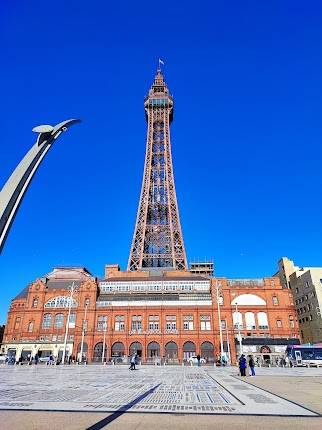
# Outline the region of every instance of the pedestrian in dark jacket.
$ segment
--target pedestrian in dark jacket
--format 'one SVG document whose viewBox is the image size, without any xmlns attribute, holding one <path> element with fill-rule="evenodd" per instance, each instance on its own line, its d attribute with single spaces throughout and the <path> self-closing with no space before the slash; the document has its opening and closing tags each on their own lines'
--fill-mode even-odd
<svg viewBox="0 0 322 430">
<path fill-rule="evenodd" d="M 246 372 L 247 364 L 246 358 L 244 354 L 243 353 L 239 359 L 239 363 L 240 375 L 242 376 L 246 376 Z"/>
<path fill-rule="evenodd" d="M 250 368 L 251 373 L 250 376 L 255 376 L 255 362 L 252 355 L 249 355 L 249 359 L 248 363 Z"/>
</svg>

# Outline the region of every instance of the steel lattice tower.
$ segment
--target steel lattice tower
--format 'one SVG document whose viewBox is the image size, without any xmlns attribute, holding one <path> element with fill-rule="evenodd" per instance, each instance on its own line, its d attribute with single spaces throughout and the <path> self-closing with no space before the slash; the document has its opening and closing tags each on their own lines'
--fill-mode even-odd
<svg viewBox="0 0 322 430">
<path fill-rule="evenodd" d="M 128 270 L 135 271 L 147 268 L 157 268 L 181 270 L 187 270 L 187 263 L 180 221 L 174 181 L 170 137 L 170 127 L 173 117 L 173 100 L 165 83 L 160 67 L 159 67 L 153 83 L 146 98 L 144 103 L 146 118 L 148 124 L 145 162 L 143 179 L 135 229 L 128 264 Z"/>
</svg>

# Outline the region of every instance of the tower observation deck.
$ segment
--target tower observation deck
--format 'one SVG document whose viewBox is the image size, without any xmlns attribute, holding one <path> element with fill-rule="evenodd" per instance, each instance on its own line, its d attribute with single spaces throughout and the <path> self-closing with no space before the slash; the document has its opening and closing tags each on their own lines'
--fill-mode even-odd
<svg viewBox="0 0 322 430">
<path fill-rule="evenodd" d="M 135 271 L 148 269 L 179 270 L 187 270 L 187 263 L 179 215 L 174 179 L 170 137 L 170 125 L 173 119 L 173 99 L 164 80 L 162 70 L 158 68 L 154 81 L 144 102 L 147 124 L 148 122 L 145 162 L 141 192 L 135 228 L 128 263 L 128 270 Z"/>
</svg>

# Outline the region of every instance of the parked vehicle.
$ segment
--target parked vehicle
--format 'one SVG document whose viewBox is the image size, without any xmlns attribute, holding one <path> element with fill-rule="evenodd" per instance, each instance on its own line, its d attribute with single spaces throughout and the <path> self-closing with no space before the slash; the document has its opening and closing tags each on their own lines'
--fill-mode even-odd
<svg viewBox="0 0 322 430">
<path fill-rule="evenodd" d="M 198 364 L 198 361 L 197 356 L 192 356 L 190 357 L 189 357 L 187 361 L 188 361 L 188 363 L 196 365 Z M 200 360 L 200 364 L 205 364 L 206 362 L 206 360 L 205 359 L 201 357 Z"/>
<path fill-rule="evenodd" d="M 287 346 L 285 359 L 289 362 L 290 366 L 306 367 L 317 366 L 317 367 L 322 366 L 322 343 L 317 344 L 311 344 L 295 345 L 291 345 Z"/>
</svg>

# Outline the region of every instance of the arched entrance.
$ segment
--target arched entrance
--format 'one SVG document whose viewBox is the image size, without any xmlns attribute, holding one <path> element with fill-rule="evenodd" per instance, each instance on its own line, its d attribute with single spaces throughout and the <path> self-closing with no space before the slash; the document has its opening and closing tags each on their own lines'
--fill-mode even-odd
<svg viewBox="0 0 322 430">
<path fill-rule="evenodd" d="M 103 342 L 100 342 L 95 345 L 93 353 L 93 361 L 96 362 L 102 362 L 103 352 Z M 106 360 L 107 354 L 107 348 L 105 344 L 104 359 L 103 361 Z"/>
<path fill-rule="evenodd" d="M 213 363 L 214 361 L 214 347 L 212 343 L 206 341 L 201 344 L 201 350 L 200 355 L 201 353 L 201 357 L 205 358 L 207 363 Z"/>
<path fill-rule="evenodd" d="M 196 355 L 196 348 L 194 343 L 192 342 L 185 342 L 183 346 L 183 359 L 186 360 L 187 360 L 192 356 Z"/>
<path fill-rule="evenodd" d="M 130 346 L 129 351 L 130 355 L 132 355 L 136 353 L 139 357 L 142 357 L 142 347 L 141 343 L 137 342 L 133 342 Z"/>
<path fill-rule="evenodd" d="M 165 355 L 168 362 L 178 362 L 178 348 L 176 343 L 172 341 L 169 341 L 165 346 Z"/>
<path fill-rule="evenodd" d="M 160 357 L 160 345 L 156 342 L 151 342 L 148 344 L 147 351 L 147 355 L 148 361 L 152 361 L 152 362 L 156 359 Z"/>
<path fill-rule="evenodd" d="M 113 360 L 116 363 L 122 363 L 125 356 L 125 348 L 123 343 L 121 342 L 117 342 L 112 345 L 111 356 Z"/>
</svg>

